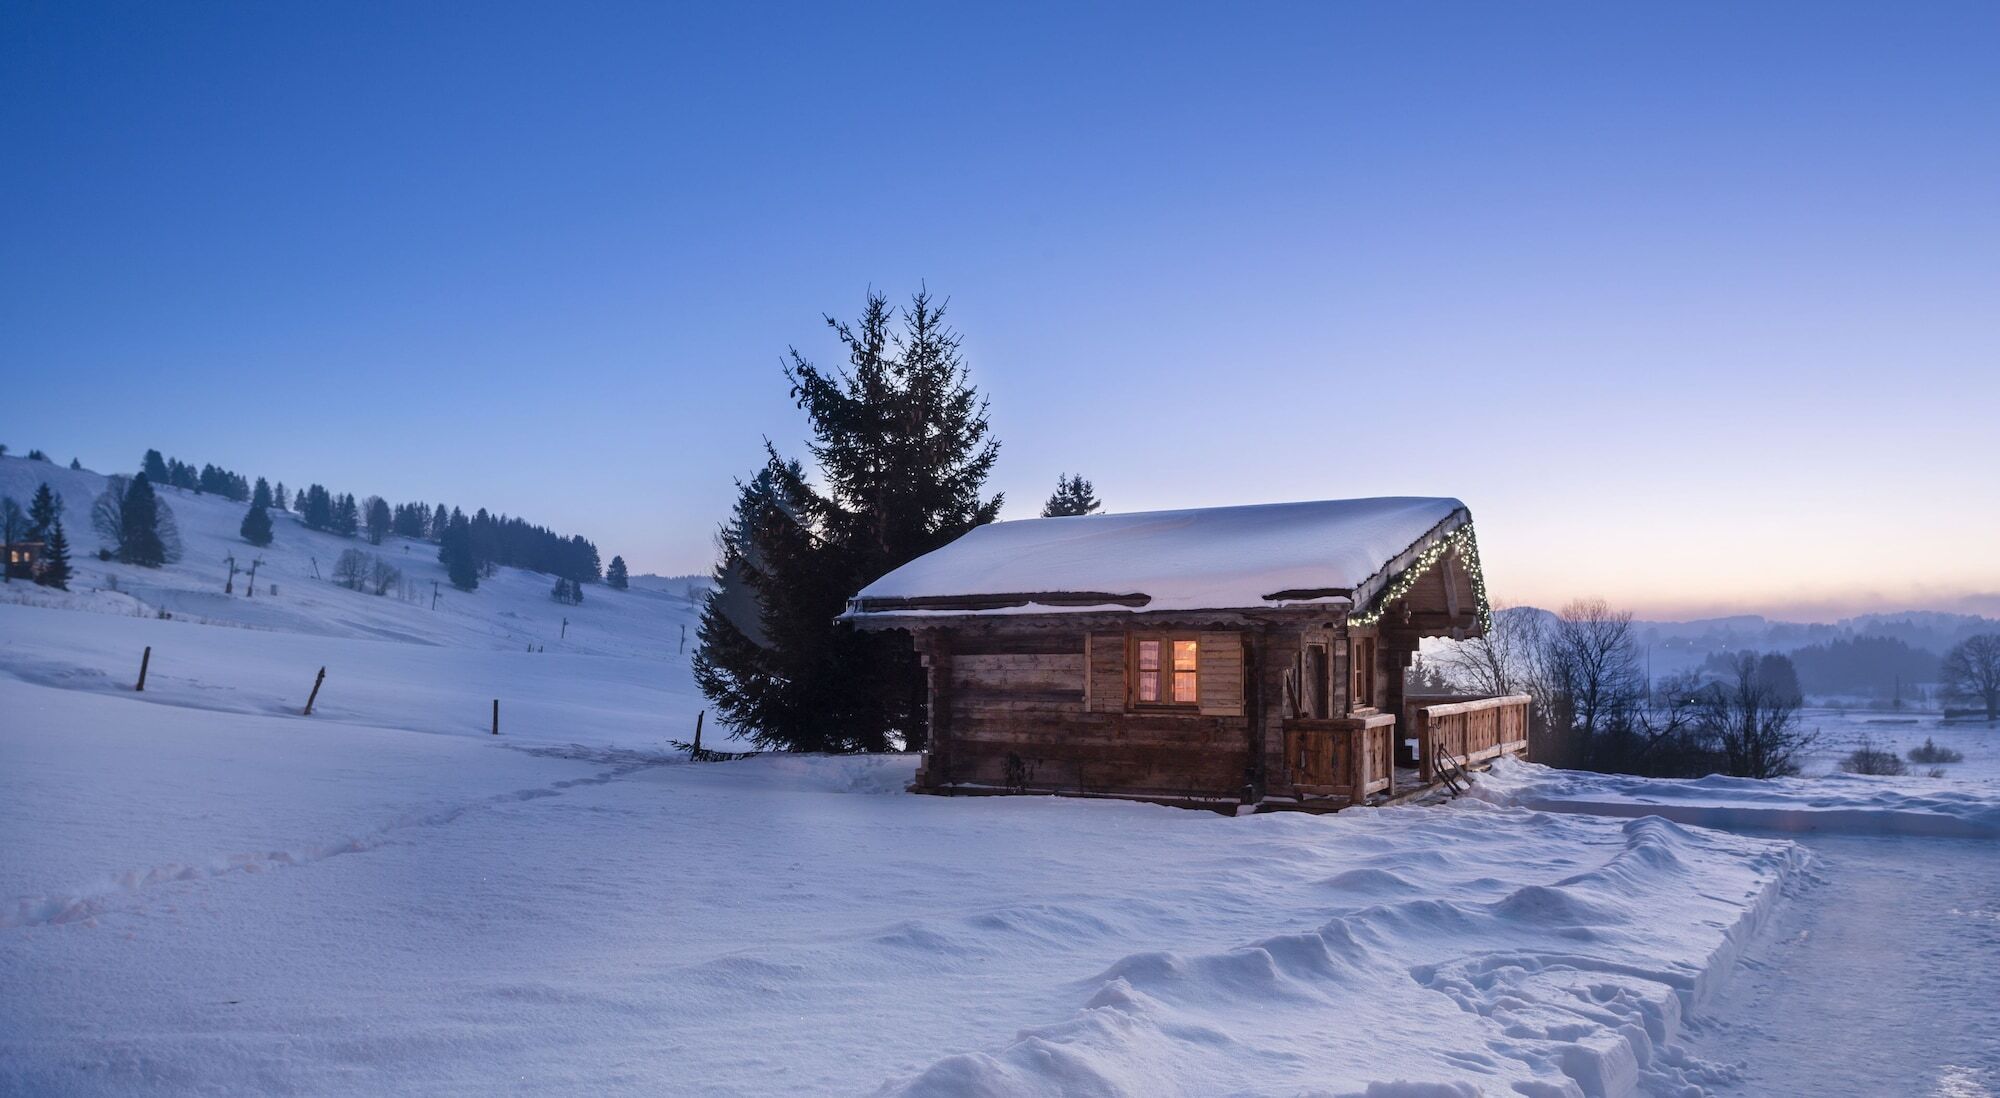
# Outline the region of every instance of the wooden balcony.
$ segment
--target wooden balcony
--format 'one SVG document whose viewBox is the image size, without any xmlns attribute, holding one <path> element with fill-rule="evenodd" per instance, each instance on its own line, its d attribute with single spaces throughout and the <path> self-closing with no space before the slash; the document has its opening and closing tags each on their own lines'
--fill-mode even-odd
<svg viewBox="0 0 2000 1098">
<path fill-rule="evenodd" d="M 1382 713 L 1348 718 L 1326 719 L 1292 718 L 1284 720 L 1286 763 L 1292 793 L 1298 797 L 1344 796 L 1350 804 L 1364 804 L 1372 794 L 1394 795 L 1394 738 L 1396 719 L 1393 714 Z"/>
<path fill-rule="evenodd" d="M 1470 765 L 1505 754 L 1525 752 L 1527 746 L 1530 697 L 1519 694 L 1503 696 L 1408 696 L 1404 704 L 1406 736 L 1417 740 L 1419 770 L 1425 781 L 1433 780 L 1442 754 L 1461 765 Z"/>
</svg>

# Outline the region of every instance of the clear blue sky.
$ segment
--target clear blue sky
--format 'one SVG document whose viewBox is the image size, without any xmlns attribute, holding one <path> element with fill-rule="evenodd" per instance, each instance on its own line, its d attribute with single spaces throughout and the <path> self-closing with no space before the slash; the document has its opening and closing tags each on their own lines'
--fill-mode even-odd
<svg viewBox="0 0 2000 1098">
<path fill-rule="evenodd" d="M 786 345 L 832 360 L 820 313 L 852 314 L 868 288 L 947 294 L 1004 447 L 995 485 L 1026 516 L 1064 470 L 1085 472 L 1115 510 L 1388 493 L 1456 494 L 1473 506 L 1497 596 L 1546 603 L 1593 592 L 1653 614 L 1748 609 L 1807 615 L 1910 605 L 2000 605 L 2000 4 L 1360 5 L 1161 7 L 594 5 L 12 3 L 0 14 L 0 440 L 105 470 L 133 467 L 145 447 L 296 483 L 504 510 L 588 535 L 641 570 L 705 569 L 713 530 L 766 435 L 799 454 L 803 427 L 778 370 Z"/>
</svg>

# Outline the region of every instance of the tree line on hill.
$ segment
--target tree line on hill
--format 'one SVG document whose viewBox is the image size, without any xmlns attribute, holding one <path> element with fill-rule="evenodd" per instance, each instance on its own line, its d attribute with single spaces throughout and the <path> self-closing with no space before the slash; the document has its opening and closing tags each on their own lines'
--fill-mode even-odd
<svg viewBox="0 0 2000 1098">
<path fill-rule="evenodd" d="M 198 470 L 190 463 L 184 463 L 176 458 L 164 458 L 158 449 L 148 449 L 142 460 L 141 470 L 154 486 L 171 486 L 196 492 L 216 494 L 233 501 L 244 502 L 251 498 L 251 482 L 240 474 L 209 464 L 202 465 Z"/>
<path fill-rule="evenodd" d="M 435 543 L 452 585 L 468 592 L 503 566 L 550 574 L 576 585 L 599 582 L 605 577 L 596 545 L 580 535 L 566 536 L 519 518 L 492 514 L 482 507 L 468 517 L 460 509 L 419 501 L 393 505 L 377 495 L 359 499 L 352 493 L 333 493 L 317 482 L 290 494 L 282 481 L 273 486 L 260 476 L 253 482 L 239 474 L 213 465 L 193 466 L 149 448 L 142 459 L 142 473 L 152 484 L 165 484 L 249 503 L 239 532 L 245 540 L 258 547 L 270 544 L 275 534 L 268 510 L 293 511 L 306 528 L 345 537 L 360 537 L 377 546 L 391 535 Z M 619 559 L 619 589 L 625 586 L 623 562 Z"/>
<path fill-rule="evenodd" d="M 54 464 L 53 459 L 45 452 L 37 448 L 32 448 L 25 456 L 27 460 L 40 461 Z M 68 467 L 72 470 L 82 470 L 80 459 L 73 457 Z M 9 451 L 9 445 L 0 442 L 0 456 L 5 456 Z"/>
<path fill-rule="evenodd" d="M 844 367 L 825 369 L 791 348 L 783 371 L 793 399 L 810 421 L 812 469 L 766 442 L 764 462 L 738 485 L 738 498 L 718 534 L 719 557 L 703 608 L 694 663 L 695 680 L 726 722 L 761 746 L 795 750 L 848 752 L 922 748 L 927 741 L 923 673 L 908 638 L 892 632 L 865 633 L 835 621 L 850 596 L 871 581 L 997 517 L 1003 496 L 983 491 L 1000 451 L 989 425 L 987 404 L 970 381 L 959 334 L 945 323 L 946 304 L 921 290 L 900 310 L 872 291 L 855 322 L 823 318 L 845 360 Z M 1102 506 L 1088 481 L 1065 474 L 1043 511 L 1047 517 L 1088 514 Z"/>
</svg>

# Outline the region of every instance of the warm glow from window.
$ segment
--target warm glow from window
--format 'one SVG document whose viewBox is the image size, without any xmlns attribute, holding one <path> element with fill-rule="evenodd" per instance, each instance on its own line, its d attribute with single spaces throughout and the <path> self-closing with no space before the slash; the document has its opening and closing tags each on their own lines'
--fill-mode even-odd
<svg viewBox="0 0 2000 1098">
<path fill-rule="evenodd" d="M 1158 637 L 1151 639 L 1134 639 L 1133 652 L 1135 681 L 1132 700 L 1137 704 L 1194 706 L 1199 702 L 1198 675 L 1199 661 L 1198 642 L 1194 639 Z"/>
<path fill-rule="evenodd" d="M 1176 704 L 1194 704 L 1197 700 L 1197 642 L 1192 640 L 1178 640 L 1173 642 L 1174 656 L 1173 699 Z"/>
</svg>

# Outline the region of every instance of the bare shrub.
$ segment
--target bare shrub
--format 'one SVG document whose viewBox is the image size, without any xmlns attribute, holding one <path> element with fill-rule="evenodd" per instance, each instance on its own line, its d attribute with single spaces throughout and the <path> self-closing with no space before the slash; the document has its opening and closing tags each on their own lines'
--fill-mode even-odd
<svg viewBox="0 0 2000 1098">
<path fill-rule="evenodd" d="M 1892 751 L 1877 747 L 1869 737 L 1863 735 L 1858 745 L 1839 765 L 1842 770 L 1848 773 L 1873 776 L 1899 776 L 1907 773 L 1907 768 L 1902 759 Z"/>
<path fill-rule="evenodd" d="M 353 590 L 359 591 L 363 590 L 370 571 L 368 555 L 357 549 L 350 548 L 343 551 L 335 564 L 332 575 L 335 583 Z"/>
</svg>

